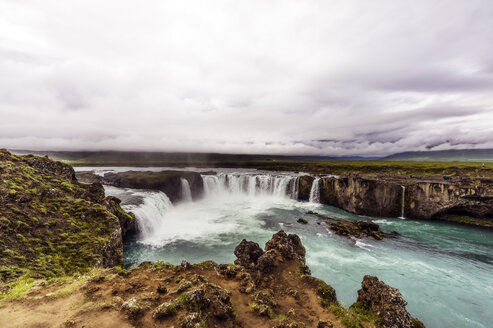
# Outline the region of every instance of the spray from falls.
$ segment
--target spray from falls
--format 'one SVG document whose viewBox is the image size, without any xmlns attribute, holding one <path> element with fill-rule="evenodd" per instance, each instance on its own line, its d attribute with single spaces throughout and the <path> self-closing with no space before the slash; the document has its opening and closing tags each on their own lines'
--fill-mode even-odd
<svg viewBox="0 0 493 328">
<path fill-rule="evenodd" d="M 406 190 L 405 186 L 401 186 L 402 188 L 401 205 L 401 214 L 400 218 L 402 219 L 406 218 L 404 216 L 405 212 L 404 214 L 405 208 L 405 190 Z"/>
<path fill-rule="evenodd" d="M 312 186 L 310 191 L 309 202 L 314 203 L 320 203 L 320 189 L 319 182 L 320 178 L 315 178 L 313 181 Z"/>
<path fill-rule="evenodd" d="M 181 197 L 182 201 L 189 202 L 193 201 L 192 200 L 191 191 L 189 183 L 186 179 L 182 178 L 181 179 Z"/>
</svg>

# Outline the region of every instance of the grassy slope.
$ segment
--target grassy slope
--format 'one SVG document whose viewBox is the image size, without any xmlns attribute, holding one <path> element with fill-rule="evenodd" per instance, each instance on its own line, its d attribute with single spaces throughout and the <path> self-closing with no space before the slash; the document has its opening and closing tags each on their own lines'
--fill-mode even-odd
<svg viewBox="0 0 493 328">
<path fill-rule="evenodd" d="M 29 275 L 33 277 L 49 277 L 87 271 L 102 259 L 101 248 L 109 242 L 111 233 L 119 228 L 118 218 L 106 208 L 103 190 L 91 190 L 90 186 L 80 184 L 72 178 L 73 171 L 69 166 L 40 157 L 16 156 L 0 150 L 0 280 L 7 280 L 23 275 Z"/>
</svg>

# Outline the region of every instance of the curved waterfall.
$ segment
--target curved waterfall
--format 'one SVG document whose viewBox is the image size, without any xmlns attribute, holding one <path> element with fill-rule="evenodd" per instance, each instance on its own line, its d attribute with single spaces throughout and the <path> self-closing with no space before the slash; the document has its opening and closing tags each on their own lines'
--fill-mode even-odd
<svg viewBox="0 0 493 328">
<path fill-rule="evenodd" d="M 164 192 L 136 191 L 127 191 L 133 195 L 142 197 L 142 203 L 138 205 L 127 204 L 123 204 L 122 208 L 127 211 L 132 212 L 135 214 L 139 232 L 144 239 L 150 236 L 163 224 L 162 220 L 168 210 L 174 206 Z"/>
<path fill-rule="evenodd" d="M 242 194 L 253 196 L 260 195 L 272 195 L 282 197 L 288 197 L 297 200 L 299 189 L 299 176 L 283 175 L 253 174 L 235 173 L 219 173 L 216 175 L 202 175 L 204 186 L 204 192 L 205 196 L 221 193 Z"/>
<path fill-rule="evenodd" d="M 320 203 L 320 188 L 319 184 L 320 178 L 315 178 L 313 181 L 312 186 L 310 191 L 309 202 L 314 203 Z"/>
</svg>

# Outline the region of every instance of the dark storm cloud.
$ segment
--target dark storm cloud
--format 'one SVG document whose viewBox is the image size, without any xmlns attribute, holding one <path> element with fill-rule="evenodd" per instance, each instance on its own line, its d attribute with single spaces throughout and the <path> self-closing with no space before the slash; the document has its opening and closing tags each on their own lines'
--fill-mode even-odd
<svg viewBox="0 0 493 328">
<path fill-rule="evenodd" d="M 41 2 L 0 0 L 0 34 L 0 147 L 39 149 L 103 149 L 347 155 L 356 154 L 368 155 L 387 154 L 399 151 L 472 147 L 493 147 L 492 127 L 493 117 L 493 3 L 487 0 L 409 1 L 240 1 L 150 1 L 72 1 L 64 6 L 53 0 Z"/>
</svg>

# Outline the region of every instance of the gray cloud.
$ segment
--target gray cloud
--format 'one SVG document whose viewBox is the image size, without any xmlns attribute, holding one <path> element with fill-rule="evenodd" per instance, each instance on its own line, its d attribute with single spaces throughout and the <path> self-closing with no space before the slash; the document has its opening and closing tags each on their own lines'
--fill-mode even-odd
<svg viewBox="0 0 493 328">
<path fill-rule="evenodd" d="M 410 150 L 493 147 L 493 20 L 493 5 L 489 0 L 405 1 L 247 1 L 147 1 L 76 1 L 63 5 L 56 1 L 0 0 L 0 26 L 0 147 L 38 149 L 96 149 L 340 155 L 375 155 Z"/>
</svg>

